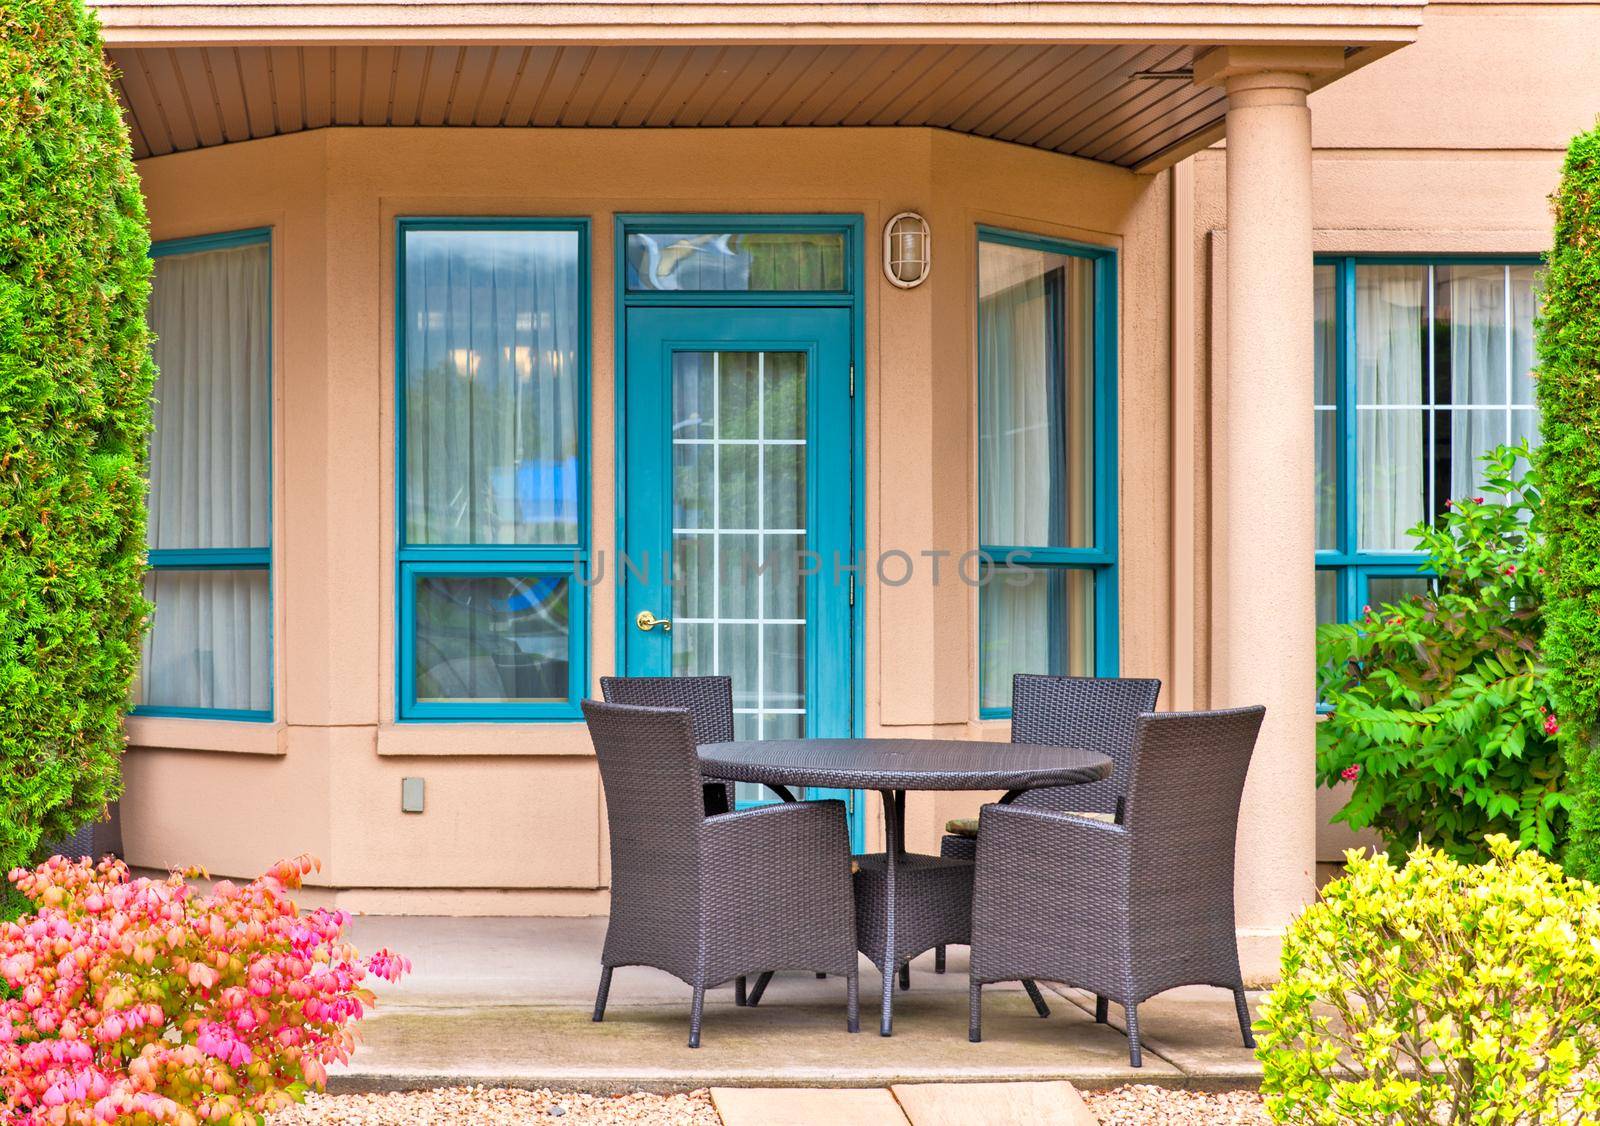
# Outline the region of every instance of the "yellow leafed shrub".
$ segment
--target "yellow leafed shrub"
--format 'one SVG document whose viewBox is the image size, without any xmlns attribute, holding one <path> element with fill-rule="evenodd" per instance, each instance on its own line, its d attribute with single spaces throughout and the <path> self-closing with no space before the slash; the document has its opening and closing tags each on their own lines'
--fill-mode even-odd
<svg viewBox="0 0 1600 1126">
<path fill-rule="evenodd" d="M 1600 1122 L 1600 887 L 1567 877 L 1550 861 L 1498 834 L 1489 838 L 1491 859 L 1483 865 L 1464 864 L 1423 846 L 1398 868 L 1385 856 L 1348 855 L 1349 869 L 1290 927 L 1283 954 L 1283 979 L 1263 1005 L 1259 1046 L 1267 1108 L 1276 1122 L 1315 1126 L 1430 1126 Z"/>
</svg>

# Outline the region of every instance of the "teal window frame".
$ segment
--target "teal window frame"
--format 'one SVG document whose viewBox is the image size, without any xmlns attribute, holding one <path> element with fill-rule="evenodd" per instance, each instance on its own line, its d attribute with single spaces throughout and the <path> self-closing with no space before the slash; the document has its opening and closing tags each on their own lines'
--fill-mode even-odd
<svg viewBox="0 0 1600 1126">
<path fill-rule="evenodd" d="M 584 217 L 417 217 L 396 219 L 394 332 L 396 437 L 395 453 L 396 633 L 395 719 L 399 723 L 458 722 L 567 722 L 582 719 L 580 703 L 587 689 L 590 654 L 587 584 L 590 555 L 590 381 L 592 352 L 591 223 Z M 406 489 L 405 316 L 406 236 L 411 231 L 554 231 L 575 233 L 578 241 L 578 338 L 581 350 L 577 367 L 578 455 L 578 532 L 576 544 L 544 545 L 414 545 L 406 543 Z M 484 701 L 418 702 L 415 693 L 416 579 L 430 576 L 471 577 L 567 578 L 568 582 L 568 698 L 562 701 Z"/>
<path fill-rule="evenodd" d="M 1315 569 L 1335 574 L 1336 621 L 1350 621 L 1359 617 L 1370 601 L 1368 593 L 1372 577 L 1430 577 L 1422 551 L 1363 551 L 1359 546 L 1359 464 L 1357 390 L 1356 268 L 1365 265 L 1451 266 L 1458 265 L 1515 266 L 1539 265 L 1540 256 L 1525 254 L 1434 255 L 1317 255 L 1314 264 L 1335 267 L 1336 370 L 1335 375 L 1335 547 L 1315 551 Z"/>
<path fill-rule="evenodd" d="M 272 541 L 275 531 L 273 518 L 275 466 L 269 445 L 267 506 L 268 544 L 259 548 L 204 548 L 148 550 L 146 557 L 150 572 L 259 570 L 268 572 L 268 707 L 264 709 L 241 709 L 135 705 L 129 714 L 139 716 L 246 722 L 272 722 L 275 717 L 276 688 L 275 623 L 275 595 L 272 577 Z M 272 228 L 266 227 L 153 242 L 150 247 L 151 259 L 259 244 L 268 245 L 268 294 L 266 331 L 267 351 L 268 395 L 267 411 L 269 434 L 273 432 L 274 365 Z"/>
<path fill-rule="evenodd" d="M 1092 263 L 1094 283 L 1094 438 L 1093 491 L 1095 506 L 1093 547 L 1078 548 L 980 543 L 986 582 L 995 565 L 1041 570 L 1088 570 L 1094 575 L 1095 676 L 1118 676 L 1120 660 L 1120 625 L 1118 585 L 1117 392 L 1117 340 L 1118 255 L 1114 248 L 984 225 L 977 226 L 973 276 L 975 331 L 979 335 L 978 354 L 982 354 L 981 319 L 976 316 L 978 298 L 977 257 L 985 243 L 1088 259 Z M 979 706 L 980 719 L 1010 719 L 1010 706 Z M 983 489 L 979 486 L 979 528 L 983 527 L 982 506 Z M 975 367 L 973 388 L 982 376 Z"/>
</svg>

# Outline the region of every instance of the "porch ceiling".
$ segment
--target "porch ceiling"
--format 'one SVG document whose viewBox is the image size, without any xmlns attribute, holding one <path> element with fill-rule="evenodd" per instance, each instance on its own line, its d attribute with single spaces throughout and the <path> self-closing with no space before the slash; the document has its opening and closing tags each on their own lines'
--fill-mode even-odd
<svg viewBox="0 0 1600 1126">
<path fill-rule="evenodd" d="M 111 49 L 138 158 L 326 126 L 722 127 L 733 126 L 931 126 L 1133 167 L 1220 128 L 1225 102 L 1219 89 L 1196 86 L 1186 78 L 1140 77 L 1143 72 L 1186 71 L 1195 51 L 1189 45 L 857 45 L 581 46 L 197 46 Z"/>
</svg>

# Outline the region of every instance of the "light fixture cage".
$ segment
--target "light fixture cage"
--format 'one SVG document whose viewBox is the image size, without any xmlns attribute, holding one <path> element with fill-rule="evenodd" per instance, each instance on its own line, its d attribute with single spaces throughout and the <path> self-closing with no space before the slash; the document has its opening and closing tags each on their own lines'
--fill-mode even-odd
<svg viewBox="0 0 1600 1126">
<path fill-rule="evenodd" d="M 931 271 L 931 232 L 927 220 L 917 212 L 905 211 L 891 217 L 884 227 L 884 272 L 891 284 L 902 289 L 914 288 L 925 281 Z"/>
</svg>

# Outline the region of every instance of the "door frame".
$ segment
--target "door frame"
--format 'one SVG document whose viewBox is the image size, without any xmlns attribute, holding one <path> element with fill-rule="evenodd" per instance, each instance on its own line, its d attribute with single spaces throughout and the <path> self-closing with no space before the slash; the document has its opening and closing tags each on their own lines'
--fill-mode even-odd
<svg viewBox="0 0 1600 1126">
<path fill-rule="evenodd" d="M 651 213 L 615 213 L 613 227 L 613 305 L 614 513 L 613 545 L 617 552 L 626 541 L 627 314 L 630 308 L 652 306 L 709 307 L 829 307 L 850 309 L 850 354 L 854 372 L 850 453 L 851 528 L 853 561 L 859 562 L 866 542 L 864 503 L 866 492 L 865 439 L 866 416 L 864 268 L 865 228 L 863 215 L 842 213 Z M 626 285 L 626 233 L 638 231 L 713 233 L 724 231 L 835 231 L 844 235 L 846 254 L 845 289 L 838 292 L 677 292 L 628 292 Z M 865 730 L 865 607 L 868 584 L 858 573 L 849 619 L 852 651 L 851 734 L 859 737 Z M 626 651 L 626 614 L 615 614 L 615 661 L 619 666 Z"/>
</svg>

